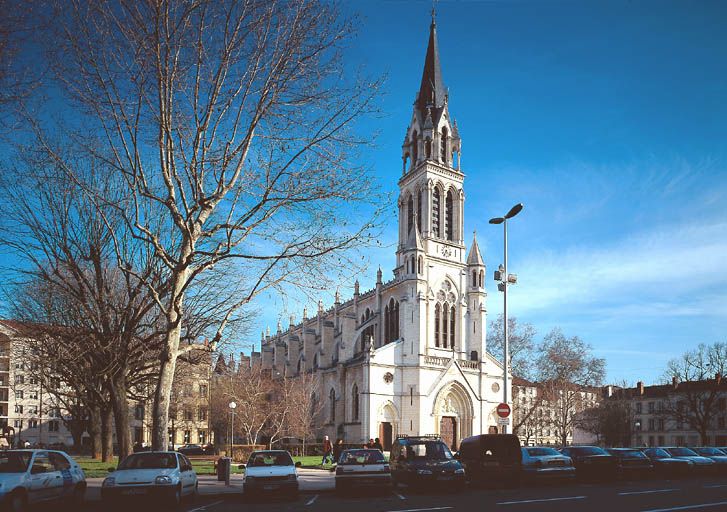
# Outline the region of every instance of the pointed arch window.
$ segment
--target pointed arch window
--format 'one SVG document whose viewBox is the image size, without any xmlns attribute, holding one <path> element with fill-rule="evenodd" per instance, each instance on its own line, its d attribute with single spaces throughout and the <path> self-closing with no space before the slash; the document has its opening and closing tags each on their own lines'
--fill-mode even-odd
<svg viewBox="0 0 727 512">
<path fill-rule="evenodd" d="M 431 159 L 432 149 L 432 142 L 430 138 L 425 139 L 425 154 L 427 159 Z"/>
<path fill-rule="evenodd" d="M 441 160 L 444 164 L 448 163 L 448 157 L 447 159 L 448 153 L 447 149 L 448 143 L 448 131 L 446 127 L 442 128 L 441 142 L 441 146 L 440 150 Z"/>
<path fill-rule="evenodd" d="M 411 155 L 412 153 L 411 167 L 413 168 L 416 164 L 418 160 L 418 134 L 415 129 L 412 134 L 411 145 Z"/>
<path fill-rule="evenodd" d="M 479 286 L 482 287 L 483 287 L 484 277 L 484 272 L 485 271 L 481 270 L 479 276 Z"/>
<path fill-rule="evenodd" d="M 454 303 L 450 310 L 450 320 L 449 324 L 450 332 L 450 348 L 455 349 L 455 335 L 456 331 L 455 327 L 456 317 L 455 313 L 456 309 Z"/>
<path fill-rule="evenodd" d="M 478 281 L 477 276 L 478 278 L 477 272 L 478 271 L 474 270 L 472 272 L 472 285 L 473 287 L 477 287 L 478 285 Z"/>
<path fill-rule="evenodd" d="M 445 302 L 443 307 L 442 314 L 442 348 L 448 348 L 448 338 L 449 332 L 448 328 L 449 312 L 449 305 Z"/>
<path fill-rule="evenodd" d="M 336 407 L 335 403 L 336 401 L 335 394 L 335 390 L 332 388 L 329 393 L 329 423 L 335 423 L 336 419 Z"/>
<path fill-rule="evenodd" d="M 352 389 L 352 419 L 357 422 L 359 418 L 359 392 L 357 384 L 354 383 Z"/>
<path fill-rule="evenodd" d="M 407 202 L 407 234 L 411 232 L 413 224 L 414 207 L 413 196 L 409 195 Z"/>
<path fill-rule="evenodd" d="M 423 217 L 422 216 L 422 190 L 420 189 L 417 193 L 417 227 L 419 231 L 420 234 L 421 232 L 421 225 Z"/>
<path fill-rule="evenodd" d="M 419 274 L 423 274 L 423 257 L 421 256 L 419 256 L 418 261 L 418 272 Z"/>
<path fill-rule="evenodd" d="M 387 306 L 386 304 L 384 312 L 384 343 L 388 343 L 390 340 L 391 331 L 390 333 L 390 319 L 391 311 L 388 304 Z"/>
<path fill-rule="evenodd" d="M 433 193 L 432 210 L 432 231 L 435 237 L 440 237 L 440 192 L 438 188 L 435 188 Z"/>
<path fill-rule="evenodd" d="M 446 197 L 445 208 L 445 236 L 447 240 L 453 240 L 454 223 L 453 222 L 453 196 L 451 188 L 447 193 Z"/>
<path fill-rule="evenodd" d="M 435 304 L 434 318 L 435 326 L 434 330 L 435 344 L 436 348 L 440 346 L 440 335 L 441 307 L 439 303 Z"/>
</svg>

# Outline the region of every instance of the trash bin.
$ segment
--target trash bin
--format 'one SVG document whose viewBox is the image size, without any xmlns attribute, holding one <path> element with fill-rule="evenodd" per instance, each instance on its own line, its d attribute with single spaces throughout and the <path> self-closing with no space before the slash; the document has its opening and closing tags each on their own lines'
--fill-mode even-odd
<svg viewBox="0 0 727 512">
<path fill-rule="evenodd" d="M 232 459 L 229 457 L 220 457 L 217 462 L 217 475 L 218 481 L 223 481 L 228 482 L 230 478 L 231 466 Z"/>
</svg>

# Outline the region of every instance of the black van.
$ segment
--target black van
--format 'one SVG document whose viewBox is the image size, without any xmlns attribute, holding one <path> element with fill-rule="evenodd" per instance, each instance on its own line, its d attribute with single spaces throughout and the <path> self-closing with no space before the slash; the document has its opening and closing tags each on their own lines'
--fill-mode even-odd
<svg viewBox="0 0 727 512">
<path fill-rule="evenodd" d="M 458 457 L 464 467 L 470 483 L 481 485 L 485 484 L 498 483 L 508 485 L 519 485 L 521 476 L 522 462 L 522 456 L 519 438 L 513 434 L 486 434 L 469 437 L 461 441 Z"/>
<path fill-rule="evenodd" d="M 420 436 L 414 437 L 400 436 L 393 442 L 390 454 L 389 461 L 392 483 L 396 486 L 400 484 L 405 484 L 410 486 L 427 485 L 440 485 L 452 490 L 462 490 L 465 485 L 465 472 L 461 463 L 456 460 L 447 446 L 438 436 Z"/>
</svg>

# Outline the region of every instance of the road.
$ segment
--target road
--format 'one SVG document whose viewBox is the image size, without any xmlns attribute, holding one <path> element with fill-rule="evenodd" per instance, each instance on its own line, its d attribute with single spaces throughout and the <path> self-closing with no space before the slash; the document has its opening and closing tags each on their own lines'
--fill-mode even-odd
<svg viewBox="0 0 727 512">
<path fill-rule="evenodd" d="M 601 511 L 618 512 L 727 511 L 727 478 L 713 478 L 677 480 L 652 480 L 610 483 L 546 485 L 517 489 L 469 489 L 459 494 L 401 488 L 380 493 L 367 492 L 342 497 L 333 493 L 303 494 L 294 502 L 270 499 L 251 502 L 236 496 L 201 500 L 192 505 L 186 505 L 181 509 L 186 512 L 238 512 L 247 510 L 257 512 L 454 512 L 492 511 L 503 512 L 597 512 Z M 89 503 L 83 512 L 108 511 L 99 503 Z M 129 510 L 160 510 L 140 505 Z"/>
</svg>

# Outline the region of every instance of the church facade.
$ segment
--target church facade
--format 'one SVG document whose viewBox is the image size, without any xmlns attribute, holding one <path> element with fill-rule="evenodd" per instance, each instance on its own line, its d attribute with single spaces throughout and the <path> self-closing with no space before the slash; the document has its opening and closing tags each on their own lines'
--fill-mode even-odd
<svg viewBox="0 0 727 512">
<path fill-rule="evenodd" d="M 503 366 L 486 351 L 486 268 L 475 237 L 467 253 L 464 241 L 464 177 L 460 164 L 461 141 L 458 129 L 450 114 L 440 64 L 435 20 L 432 21 L 421 83 L 402 147 L 402 166 L 398 204 L 398 244 L 393 279 L 385 281 L 379 268 L 375 289 L 361 292 L 356 281 L 353 298 L 342 302 L 337 292 L 333 307 L 325 310 L 320 302 L 316 316 L 303 315 L 302 323 L 293 321 L 287 330 L 263 335 L 261 353 L 253 353 L 253 361 L 272 371 L 274 375 L 292 377 L 303 372 L 312 372 L 319 377 L 321 408 L 318 433 L 356 444 L 379 436 L 386 450 L 397 435 L 439 434 L 450 446 L 458 446 L 460 440 L 470 435 L 498 431 L 495 409 L 502 397 Z"/>
</svg>

